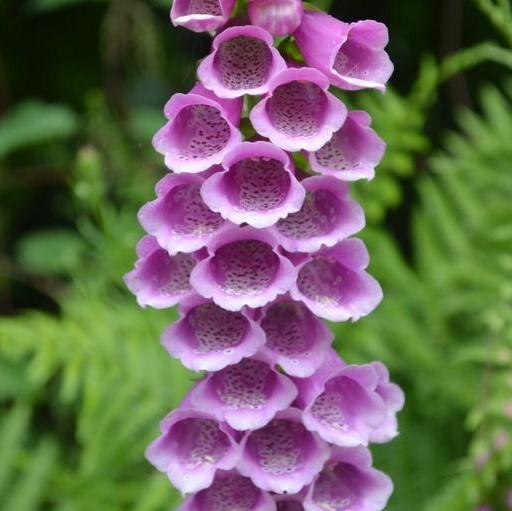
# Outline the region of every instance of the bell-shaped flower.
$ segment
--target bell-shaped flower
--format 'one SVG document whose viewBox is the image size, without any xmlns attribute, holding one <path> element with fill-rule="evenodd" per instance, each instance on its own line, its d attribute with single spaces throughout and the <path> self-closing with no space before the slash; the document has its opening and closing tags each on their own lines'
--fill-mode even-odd
<svg viewBox="0 0 512 511">
<path fill-rule="evenodd" d="M 240 311 L 245 305 L 254 308 L 261 307 L 272 301 L 279 295 L 288 292 L 296 280 L 297 272 L 291 261 L 277 253 L 277 240 L 267 232 L 246 226 L 234 228 L 219 233 L 207 246 L 209 257 L 196 266 L 191 275 L 191 285 L 203 297 L 212 299 L 219 306 L 231 311 Z"/>
<path fill-rule="evenodd" d="M 306 189 L 306 197 L 301 210 L 278 221 L 271 229 L 282 247 L 289 252 L 300 252 L 309 253 L 318 251 L 322 246 L 330 247 L 360 231 L 365 225 L 365 216 L 362 207 L 350 198 L 348 186 L 333 177 L 327 176 L 315 176 L 304 179 L 300 184 Z"/>
<path fill-rule="evenodd" d="M 242 140 L 242 136 L 237 127 L 240 121 L 242 104 L 241 99 L 220 99 L 198 83 L 188 94 L 175 94 L 165 106 L 164 113 L 169 120 L 166 125 L 157 132 L 153 139 L 153 144 L 156 150 L 165 156 L 165 166 L 177 173 L 198 173 L 206 170 L 215 165 L 220 163 L 227 152 Z"/>
<path fill-rule="evenodd" d="M 394 67 L 388 55 L 384 49 L 389 41 L 388 29 L 384 24 L 371 20 L 364 20 L 349 24 L 341 21 L 325 13 L 318 11 L 308 10 L 304 12 L 300 27 L 294 34 L 295 39 L 307 64 L 319 70 L 328 77 L 332 84 L 346 90 L 354 90 L 370 88 L 384 90 L 386 84 L 393 72 Z"/>
<path fill-rule="evenodd" d="M 290 295 L 296 300 L 303 301 L 312 312 L 318 316 L 333 321 L 346 321 L 350 319 L 355 321 L 373 311 L 381 301 L 383 296 L 382 290 L 378 282 L 365 271 L 369 263 L 369 255 L 363 242 L 357 238 L 343 241 L 334 247 L 323 249 L 309 257 L 298 265 L 298 276 L 295 284 L 290 291 Z"/>
<path fill-rule="evenodd" d="M 207 179 L 201 190 L 203 200 L 211 210 L 219 213 L 225 218 L 236 224 L 246 223 L 257 228 L 268 227 L 291 213 L 299 211 L 305 200 L 305 189 L 295 178 L 292 162 L 286 153 L 269 142 L 258 141 L 241 143 L 226 155 L 222 164 L 225 171 L 213 174 Z"/>
<path fill-rule="evenodd" d="M 325 323 L 312 314 L 302 302 L 296 302 L 288 296 L 282 296 L 261 310 L 260 324 L 266 335 L 266 342 L 261 351 L 283 369 L 288 375 L 303 378 L 312 375 L 321 365 L 334 337 L 332 333 Z"/>
<path fill-rule="evenodd" d="M 210 413 L 191 409 L 181 408 L 170 413 L 161 423 L 161 435 L 146 449 L 146 457 L 157 469 L 167 474 L 173 485 L 184 494 L 195 493 L 212 485 L 217 470 L 232 470 L 238 462 L 241 454 L 241 449 L 235 440 L 235 433 L 228 425 L 218 422 Z"/>
<path fill-rule="evenodd" d="M 330 456 L 330 449 L 327 443 L 323 442 L 316 434 L 307 430 L 302 423 L 302 412 L 297 409 L 291 408 L 278 413 L 265 427 L 255 431 L 251 431 L 246 434 L 241 443 L 243 453 L 238 465 L 238 470 L 244 475 L 250 478 L 256 486 L 264 490 L 282 494 L 296 494 L 306 485 L 310 484 L 323 467 Z"/>
<path fill-rule="evenodd" d="M 393 491 L 393 485 L 391 479 L 385 474 L 372 467 L 372 458 L 370 452 L 365 447 L 347 448 L 333 448 L 332 457 L 326 464 L 323 470 L 309 489 L 304 502 L 304 511 L 380 511 L 384 510 Z"/>
<path fill-rule="evenodd" d="M 135 295 L 140 306 L 144 307 L 149 306 L 159 309 L 172 307 L 181 301 L 195 294 L 190 284 L 191 272 L 201 257 L 201 253 L 196 252 L 192 254 L 181 253 L 171 256 L 159 246 L 155 238 L 151 236 L 146 236 L 140 240 L 137 246 L 138 259 L 135 264 L 135 268 L 124 276 L 124 281 L 129 290 Z"/>
<path fill-rule="evenodd" d="M 229 366 L 222 370 L 214 373 L 210 373 L 193 388 L 190 394 L 190 399 L 194 406 L 200 409 L 211 410 L 219 421 L 226 421 L 233 429 L 241 431 L 261 428 L 270 422 L 276 413 L 289 407 L 297 396 L 297 388 L 290 379 L 274 370 L 262 355 L 249 359 L 244 359 L 238 364 Z"/>
<path fill-rule="evenodd" d="M 269 82 L 275 75 L 287 68 L 285 61 L 273 44 L 273 38 L 269 33 L 260 27 L 247 25 L 249 26 L 236 26 L 225 29 L 213 39 L 213 52 L 203 60 L 198 69 L 198 76 L 202 84 L 208 89 L 213 91 L 218 97 L 229 98 L 234 98 L 246 95 L 262 95 L 268 92 Z"/>
<path fill-rule="evenodd" d="M 254 486 L 250 479 L 242 476 L 237 471 L 218 471 L 212 486 L 186 498 L 184 502 L 175 511 L 276 511 L 276 503 L 269 494 Z"/>
<path fill-rule="evenodd" d="M 201 249 L 220 230 L 230 225 L 218 213 L 211 211 L 203 201 L 200 190 L 204 182 L 204 176 L 192 174 L 167 174 L 156 186 L 157 199 L 145 204 L 140 211 L 138 217 L 141 224 L 146 231 L 157 239 L 159 245 L 173 255 L 179 252 L 191 252 Z"/>
<path fill-rule="evenodd" d="M 184 366 L 194 371 L 218 371 L 229 365 L 236 364 L 245 358 L 255 355 L 265 342 L 265 333 L 261 327 L 244 312 L 238 312 L 226 311 L 215 304 L 201 297 L 196 296 L 183 303 L 179 308 L 180 319 L 167 328 L 162 337 L 162 343 L 171 356 L 180 359 Z"/>
<path fill-rule="evenodd" d="M 333 176 L 343 181 L 353 181 L 361 179 L 371 180 L 375 175 L 375 169 L 384 156 L 386 145 L 371 127 L 372 119 L 366 111 L 353 111 L 348 114 L 347 119 L 343 126 L 335 133 L 330 141 L 317 151 L 309 153 L 309 161 L 313 170 L 321 174 Z"/>
<path fill-rule="evenodd" d="M 183 26 L 195 32 L 213 31 L 225 25 L 231 16 L 235 5 L 235 0 L 173 0 L 171 12 L 171 20 L 174 26 Z"/>
<path fill-rule="evenodd" d="M 248 9 L 249 18 L 252 24 L 259 26 L 265 29 L 274 36 L 285 36 L 291 34 L 299 27 L 304 10 L 302 0 L 249 0 Z"/>
<path fill-rule="evenodd" d="M 300 150 L 315 151 L 324 146 L 331 138 L 334 132 L 341 128 L 347 116 L 347 109 L 341 101 L 328 91 L 329 81 L 322 73 L 315 69 L 303 67 L 304 68 L 290 68 L 280 73 L 271 80 L 269 88 L 269 94 L 252 109 L 250 117 L 253 126 L 260 136 L 269 138 L 272 143 L 285 150 L 291 152 Z"/>
</svg>

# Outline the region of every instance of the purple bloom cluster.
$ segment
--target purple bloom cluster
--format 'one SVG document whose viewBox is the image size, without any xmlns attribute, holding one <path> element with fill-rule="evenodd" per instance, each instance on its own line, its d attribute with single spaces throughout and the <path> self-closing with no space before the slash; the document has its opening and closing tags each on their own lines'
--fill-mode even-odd
<svg viewBox="0 0 512 511">
<path fill-rule="evenodd" d="M 334 337 L 324 321 L 355 321 L 373 311 L 383 297 L 380 285 L 366 270 L 370 258 L 363 241 L 352 237 L 365 226 L 364 210 L 350 196 L 349 181 L 372 178 L 386 146 L 372 129 L 370 116 L 364 111 L 350 111 L 331 91 L 332 86 L 348 90 L 368 88 L 384 89 L 393 67 L 385 50 L 388 38 L 386 27 L 372 20 L 346 24 L 324 13 L 306 9 L 300 0 L 249 0 L 246 20 L 231 20 L 235 0 L 173 0 L 172 22 L 195 31 L 215 31 L 211 52 L 198 67 L 199 83 L 187 94 L 175 94 L 163 109 L 168 122 L 154 137 L 154 148 L 164 155 L 169 172 L 155 187 L 156 197 L 139 211 L 139 221 L 148 234 L 138 243 L 136 266 L 124 279 L 142 307 L 166 308 L 178 305 L 179 319 L 162 333 L 162 346 L 190 370 L 205 372 L 180 405 L 161 422 L 161 434 L 147 449 L 147 457 L 186 497 L 179 511 L 381 511 L 393 491 L 389 477 L 373 468 L 368 444 L 388 442 L 398 434 L 396 414 L 404 405 L 404 395 L 381 362 L 353 366 L 342 361 L 331 346 Z M 274 36 L 291 36 L 303 55 L 303 62 L 289 63 L 274 45 Z M 301 152 L 309 159 L 310 169 L 297 168 L 293 152 Z M 257 137 L 245 141 L 241 128 L 250 121 Z M 244 97 L 257 96 L 252 109 Z"/>
</svg>

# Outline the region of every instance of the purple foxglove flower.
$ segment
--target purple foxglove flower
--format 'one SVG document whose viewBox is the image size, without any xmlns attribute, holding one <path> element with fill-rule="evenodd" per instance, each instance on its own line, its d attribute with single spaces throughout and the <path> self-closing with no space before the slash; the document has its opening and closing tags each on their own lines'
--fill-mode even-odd
<svg viewBox="0 0 512 511">
<path fill-rule="evenodd" d="M 305 188 L 295 179 L 292 162 L 286 153 L 269 142 L 258 141 L 241 143 L 225 156 L 223 164 L 225 172 L 212 174 L 202 187 L 201 194 L 208 207 L 236 224 L 247 223 L 253 227 L 262 228 L 268 227 L 291 213 L 299 211 L 305 201 Z"/>
<path fill-rule="evenodd" d="M 191 285 L 201 296 L 212 299 L 217 305 L 231 311 L 240 311 L 245 305 L 254 308 L 261 307 L 272 301 L 279 295 L 288 292 L 296 280 L 297 272 L 292 263 L 277 252 L 277 240 L 267 232 L 249 227 L 239 227 L 219 233 L 207 246 L 209 257 L 196 266 L 191 275 Z"/>
<path fill-rule="evenodd" d="M 204 182 L 204 177 L 193 174 L 168 174 L 156 185 L 157 199 L 146 204 L 139 212 L 139 220 L 144 229 L 155 237 L 161 247 L 167 250 L 170 255 L 174 255 L 179 252 L 189 253 L 200 249 L 218 232 L 222 229 L 231 226 L 219 214 L 211 211 L 203 201 L 200 194 L 200 189 Z"/>
<path fill-rule="evenodd" d="M 261 327 L 245 313 L 227 311 L 205 299 L 195 296 L 179 307 L 180 320 L 174 323 L 166 329 L 162 337 L 162 344 L 173 357 L 179 358 L 185 367 L 194 371 L 218 371 L 229 365 L 236 364 L 244 358 L 253 356 L 265 343 L 265 333 Z"/>
<path fill-rule="evenodd" d="M 325 145 L 331 138 L 334 132 L 341 128 L 347 116 L 347 110 L 344 104 L 328 91 L 329 85 L 328 79 L 316 69 L 302 67 L 287 69 L 272 79 L 269 85 L 269 94 L 252 109 L 250 116 L 253 126 L 260 136 L 269 138 L 272 143 L 287 151 L 298 151 L 303 149 L 309 151 L 316 151 Z"/>
<path fill-rule="evenodd" d="M 265 29 L 274 36 L 285 36 L 294 32 L 300 25 L 303 13 L 303 7 L 302 0 L 249 0 L 248 10 L 249 18 L 252 24 L 259 26 Z"/>
<path fill-rule="evenodd" d="M 389 40 L 388 31 L 384 24 L 371 20 L 366 20 L 348 24 L 322 12 L 309 10 L 304 12 L 300 28 L 293 34 L 307 64 L 312 67 L 317 68 L 329 78 L 332 84 L 346 90 L 355 90 L 369 88 L 384 90 L 386 84 L 393 72 L 393 65 L 388 55 L 384 49 L 387 45 Z"/>
<path fill-rule="evenodd" d="M 381 161 L 385 153 L 386 145 L 371 127 L 372 119 L 366 111 L 353 111 L 348 114 L 346 122 L 334 135 L 332 139 L 318 151 L 309 153 L 309 160 L 313 170 L 324 175 L 330 175 L 344 181 L 354 181 L 360 179 L 372 180 L 375 175 L 375 168 Z"/>
<path fill-rule="evenodd" d="M 219 471 L 216 475 L 214 482 L 209 488 L 205 489 L 194 495 L 188 497 L 177 509 L 177 511 L 276 511 L 276 504 L 270 495 L 255 486 L 250 479 L 242 476 L 234 471 L 227 472 Z"/>
<path fill-rule="evenodd" d="M 303 493 L 306 492 L 302 492 L 294 495 L 280 495 L 276 494 L 273 497 L 277 505 L 277 511 L 304 511 L 303 503 L 304 497 Z"/>
<path fill-rule="evenodd" d="M 241 454 L 241 447 L 234 441 L 235 432 L 225 424 L 220 423 L 210 414 L 201 411 L 189 409 L 179 409 L 170 413 L 161 423 L 161 435 L 146 449 L 146 457 L 157 469 L 167 474 L 173 485 L 184 494 L 193 493 L 208 487 L 212 484 L 217 469 L 232 470 L 238 462 Z"/>
<path fill-rule="evenodd" d="M 153 139 L 153 144 L 156 150 L 165 156 L 165 166 L 177 173 L 200 173 L 221 162 L 225 154 L 243 139 L 237 127 L 240 120 L 242 103 L 240 99 L 230 100 L 217 98 L 210 92 L 200 85 L 196 85 L 189 94 L 175 94 L 166 105 L 164 109 L 165 114 L 169 121 L 164 127 L 159 130 Z"/>
<path fill-rule="evenodd" d="M 332 456 L 320 474 L 310 488 L 304 502 L 305 511 L 340 511 L 345 510 L 356 511 L 381 511 L 385 508 L 393 490 L 393 484 L 388 476 L 372 467 L 372 458 L 370 452 L 363 447 L 349 448 L 339 448 L 333 448 Z"/>
<path fill-rule="evenodd" d="M 294 301 L 287 296 L 279 297 L 276 301 L 262 309 L 260 324 L 266 335 L 266 343 L 261 351 L 283 369 L 288 375 L 302 378 L 310 376 L 320 367 L 333 340 L 334 336 L 330 330 L 324 323 L 311 313 L 303 303 Z"/>
<path fill-rule="evenodd" d="M 373 311 L 381 301 L 383 296 L 382 290 L 377 281 L 364 270 L 369 265 L 369 255 L 363 242 L 357 238 L 343 241 L 334 247 L 321 250 L 307 259 L 298 266 L 298 275 L 296 283 L 290 290 L 291 297 L 296 300 L 304 302 L 313 313 L 320 317 L 333 321 L 346 321 L 350 319 L 355 321 Z M 199 266 L 205 262 L 201 262 L 193 271 L 192 276 Z"/>
<path fill-rule="evenodd" d="M 191 272 L 200 258 L 200 253 L 189 254 L 181 253 L 171 256 L 159 246 L 155 238 L 151 236 L 146 236 L 140 240 L 137 246 L 137 254 L 139 258 L 135 264 L 135 268 L 124 276 L 125 283 L 130 291 L 135 295 L 140 306 L 144 307 L 149 306 L 159 309 L 172 307 L 182 300 L 195 294 L 190 284 L 190 278 Z"/>
<path fill-rule="evenodd" d="M 323 245 L 330 247 L 360 231 L 365 225 L 364 211 L 358 203 L 350 199 L 348 186 L 334 178 L 329 176 L 317 176 L 304 179 L 300 184 L 306 189 L 306 198 L 300 211 L 289 215 L 275 224 L 272 231 L 279 241 L 280 245 L 288 252 L 297 252 L 310 253 L 319 250 Z"/>
<path fill-rule="evenodd" d="M 190 396 L 191 401 L 196 408 L 212 411 L 219 421 L 225 421 L 235 430 L 242 431 L 261 428 L 271 421 L 277 412 L 288 408 L 297 396 L 297 389 L 290 379 L 274 370 L 261 355 L 250 359 L 243 359 L 239 364 L 229 366 L 219 372 L 211 373 L 198 383 L 192 390 Z"/>
<path fill-rule="evenodd" d="M 285 61 L 278 51 L 273 46 L 273 39 L 271 35 L 260 27 L 252 26 L 238 26 L 225 29 L 213 40 L 213 52 L 203 60 L 198 69 L 198 76 L 204 86 L 215 93 L 218 97 L 229 98 L 241 97 L 246 94 L 251 95 L 262 95 L 267 93 L 270 79 L 287 68 Z"/>
<path fill-rule="evenodd" d="M 377 390 L 380 382 L 379 378 L 384 375 L 371 364 L 359 366 L 348 365 L 341 368 L 332 374 L 321 371 L 306 381 L 302 382 L 300 386 L 301 396 L 300 403 L 306 403 L 303 420 L 306 428 L 317 433 L 327 442 L 343 447 L 351 447 L 368 444 L 371 437 L 382 426 L 389 416 L 394 415 L 392 411 L 393 407 L 389 408 Z M 383 433 L 388 433 L 386 427 Z"/>
<path fill-rule="evenodd" d="M 306 485 L 311 483 L 316 475 L 321 471 L 325 462 L 330 458 L 330 447 L 315 434 L 306 430 L 302 423 L 302 414 L 300 410 L 291 408 L 278 413 L 273 420 L 264 427 L 247 433 L 241 443 L 243 453 L 238 465 L 238 470 L 251 479 L 256 486 L 264 490 L 282 494 L 293 494 L 298 492 Z"/>
<path fill-rule="evenodd" d="M 404 393 L 399 386 L 391 382 L 389 372 L 385 365 L 379 362 L 375 362 L 370 364 L 376 372 L 378 376 L 378 383 L 375 390 L 384 402 L 387 410 L 386 418 L 382 424 L 375 430 L 371 433 L 369 438 L 370 442 L 379 443 L 383 443 L 388 442 L 398 435 L 398 425 L 396 415 L 399 411 L 403 409 L 405 402 L 405 398 Z"/>
<path fill-rule="evenodd" d="M 195 32 L 213 31 L 223 26 L 229 19 L 232 13 L 236 0 L 174 0 L 172 4 L 171 15 L 171 20 L 174 26 L 183 26 Z"/>
</svg>

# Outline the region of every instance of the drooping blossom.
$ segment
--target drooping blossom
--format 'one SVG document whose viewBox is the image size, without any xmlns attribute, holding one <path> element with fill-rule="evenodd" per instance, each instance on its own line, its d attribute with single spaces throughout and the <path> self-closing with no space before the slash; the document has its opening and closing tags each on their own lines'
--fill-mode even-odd
<svg viewBox="0 0 512 511">
<path fill-rule="evenodd" d="M 172 1 L 171 20 L 174 26 L 183 26 L 195 32 L 200 32 L 216 30 L 224 25 L 229 19 L 235 5 L 235 0 L 176 0 Z"/>
<path fill-rule="evenodd" d="M 219 233 L 207 246 L 209 257 L 200 262 L 192 271 L 190 279 L 193 288 L 203 297 L 212 299 L 217 305 L 231 311 L 240 311 L 245 305 L 253 308 L 265 306 L 279 295 L 288 292 L 297 279 L 297 271 L 291 262 L 277 252 L 277 241 L 269 232 L 248 227 L 238 227 Z"/>
<path fill-rule="evenodd" d="M 353 111 L 348 114 L 346 122 L 323 147 L 317 151 L 309 153 L 309 161 L 312 169 L 321 174 L 333 176 L 344 181 L 353 181 L 361 179 L 371 180 L 375 175 L 375 168 L 381 161 L 385 153 L 386 145 L 371 127 L 371 118 L 367 112 L 361 111 Z"/>
<path fill-rule="evenodd" d="M 303 303 L 294 301 L 288 296 L 282 296 L 262 309 L 261 314 L 260 324 L 266 336 L 266 342 L 261 351 L 278 365 L 289 375 L 303 378 L 311 375 L 320 367 L 331 344 L 334 336 L 328 327 L 323 322 L 310 312 Z"/>
<path fill-rule="evenodd" d="M 203 60 L 198 69 L 198 75 L 203 85 L 208 89 L 213 91 L 218 97 L 227 98 L 234 98 L 246 95 L 262 95 L 268 92 L 269 82 L 275 75 L 287 68 L 286 64 L 282 56 L 273 46 L 273 38 L 267 31 L 259 27 L 250 25 L 231 27 L 226 29 L 216 36 L 213 42 L 213 52 Z"/>
<path fill-rule="evenodd" d="M 318 69 L 328 77 L 332 84 L 346 90 L 355 90 L 369 88 L 384 90 L 386 84 L 393 72 L 394 67 L 385 49 L 389 40 L 388 30 L 384 24 L 371 20 L 364 20 L 349 24 L 341 21 L 325 13 L 318 11 L 308 10 L 304 12 L 300 28 L 293 34 L 307 64 Z"/>
<path fill-rule="evenodd" d="M 282 72 L 273 78 L 269 85 L 269 94 L 254 107 L 250 114 L 250 119 L 255 129 L 259 135 L 269 138 L 272 143 L 287 151 L 298 151 L 302 150 L 315 151 L 324 146 L 331 138 L 334 132 L 341 128 L 347 116 L 347 109 L 341 101 L 328 91 L 329 81 L 322 73 L 315 69 L 303 67 L 304 68 L 290 68 Z"/>
<path fill-rule="evenodd" d="M 194 371 L 218 371 L 229 365 L 237 364 L 244 358 L 254 356 L 266 341 L 265 333 L 261 327 L 244 312 L 234 312 L 225 310 L 208 300 L 201 297 L 196 296 L 184 302 L 179 308 L 180 319 L 167 328 L 162 337 L 162 344 L 173 357 L 179 358 L 185 367 Z"/>
<path fill-rule="evenodd" d="M 269 227 L 290 214 L 299 211 L 304 202 L 306 192 L 303 186 L 295 177 L 292 163 L 286 153 L 268 142 L 259 141 L 241 143 L 226 155 L 222 163 L 224 171 L 212 174 L 202 186 L 201 193 L 204 201 L 212 211 L 218 212 L 225 218 L 236 224 L 246 223 L 257 228 Z"/>
<path fill-rule="evenodd" d="M 301 184 L 307 192 L 302 208 L 298 212 L 290 214 L 285 218 L 276 222 L 272 229 L 280 244 L 287 252 L 294 252 L 311 253 L 319 250 L 322 246 L 331 247 L 360 231 L 365 226 L 365 219 L 364 212 L 361 206 L 350 198 L 348 187 L 333 177 L 327 176 L 315 176 L 304 179 Z"/>
<path fill-rule="evenodd" d="M 239 471 L 251 479 L 255 485 L 264 490 L 280 494 L 296 494 L 313 481 L 314 477 L 319 473 L 330 456 L 330 447 L 314 433 L 307 430 L 302 423 L 302 413 L 297 409 L 291 408 L 278 413 L 265 427 L 247 433 L 241 443 L 243 453 L 238 465 Z"/>
<path fill-rule="evenodd" d="M 248 9 L 249 18 L 252 24 L 259 26 L 265 29 L 274 36 L 284 36 L 293 33 L 300 25 L 304 9 L 302 0 L 249 0 Z"/>
<path fill-rule="evenodd" d="M 223 99 L 216 97 L 199 83 L 187 94 L 175 94 L 165 106 L 164 113 L 169 120 L 165 126 L 159 130 L 153 139 L 154 148 L 165 157 L 165 166 L 177 173 L 197 173 L 207 170 L 213 166 L 220 163 L 227 152 L 243 139 L 237 127 L 240 121 L 242 103 L 241 99 Z"/>
<path fill-rule="evenodd" d="M 310 487 L 304 502 L 304 511 L 323 511 L 327 510 L 338 511 L 346 510 L 369 511 L 380 511 L 384 510 L 393 490 L 393 484 L 388 476 L 372 467 L 372 458 L 370 452 L 364 447 L 346 448 L 334 447 L 331 458 L 326 464 L 323 470 Z"/>
<path fill-rule="evenodd" d="M 179 511 L 276 511 L 276 503 L 269 494 L 254 486 L 250 479 L 242 476 L 235 471 L 228 471 L 224 472 L 218 471 L 212 486 L 186 498 L 184 502 L 176 509 Z"/>
<path fill-rule="evenodd" d="M 303 301 L 313 313 L 323 318 L 333 321 L 346 321 L 350 319 L 354 321 L 368 314 L 375 309 L 382 299 L 382 290 L 377 281 L 364 270 L 369 265 L 369 256 L 366 248 L 362 241 L 357 239 L 348 239 L 333 247 L 324 249 L 306 258 L 306 260 L 298 265 L 298 276 L 295 284 L 290 291 L 291 296 L 296 300 Z"/>
<path fill-rule="evenodd" d="M 200 189 L 204 182 L 204 176 L 192 174 L 167 174 L 156 186 L 157 199 L 146 203 L 139 213 L 138 217 L 141 224 L 147 232 L 155 237 L 160 247 L 164 248 L 171 256 L 181 252 L 193 252 L 200 249 L 220 230 L 230 225 L 221 215 L 210 210 L 201 198 Z"/>
<path fill-rule="evenodd" d="M 212 411 L 219 421 L 226 421 L 233 429 L 241 431 L 258 429 L 263 427 L 273 419 L 277 412 L 288 408 L 297 396 L 297 388 L 289 378 L 274 370 L 263 357 L 259 356 L 249 359 L 244 359 L 238 364 L 229 366 L 220 371 L 209 374 L 192 389 L 190 396 L 191 401 L 195 407 Z"/>
<path fill-rule="evenodd" d="M 153 236 L 144 236 L 137 245 L 137 251 L 138 259 L 135 264 L 135 268 L 124 276 L 124 281 L 129 290 L 135 295 L 140 306 L 144 307 L 149 306 L 159 309 L 172 307 L 181 301 L 193 295 L 194 291 L 190 284 L 190 276 L 193 269 L 202 256 L 202 252 L 188 253 L 180 253 L 170 256 L 167 251 L 161 248 Z"/>
<path fill-rule="evenodd" d="M 241 457 L 241 449 L 235 440 L 235 433 L 227 424 L 218 422 L 209 412 L 183 408 L 171 412 L 161 423 L 161 435 L 149 445 L 146 451 L 146 458 L 159 470 L 166 473 L 173 485 L 184 494 L 193 493 L 208 487 L 212 484 L 217 470 L 230 470 L 235 467 Z"/>
</svg>

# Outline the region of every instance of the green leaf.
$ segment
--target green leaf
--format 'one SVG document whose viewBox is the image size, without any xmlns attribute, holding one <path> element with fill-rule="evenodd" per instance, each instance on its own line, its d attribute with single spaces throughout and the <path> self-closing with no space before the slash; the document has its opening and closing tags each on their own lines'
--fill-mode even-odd
<svg viewBox="0 0 512 511">
<path fill-rule="evenodd" d="M 72 110 L 64 105 L 44 103 L 36 100 L 26 100 L 7 112 L 0 122 L 0 158 L 4 157 L 14 151 L 30 146 L 50 141 L 67 139 L 76 133 L 78 125 L 77 117 Z"/>
</svg>

